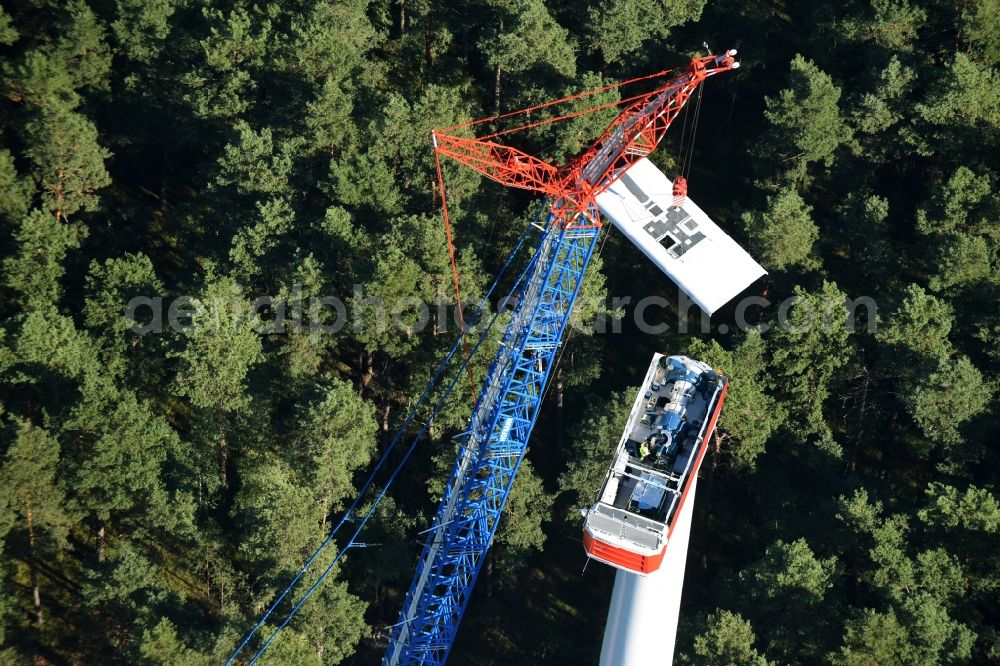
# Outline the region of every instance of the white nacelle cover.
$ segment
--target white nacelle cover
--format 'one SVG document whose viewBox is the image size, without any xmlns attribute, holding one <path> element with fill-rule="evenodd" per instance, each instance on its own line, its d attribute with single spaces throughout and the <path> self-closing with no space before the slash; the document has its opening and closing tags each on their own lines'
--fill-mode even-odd
<svg viewBox="0 0 1000 666">
<path fill-rule="evenodd" d="M 710 315 L 767 272 L 688 198 L 679 210 L 673 207 L 672 182 L 654 165 L 644 157 L 632 166 L 619 180 L 597 198 L 600 211 L 654 263 L 676 283 L 700 307 Z"/>
</svg>

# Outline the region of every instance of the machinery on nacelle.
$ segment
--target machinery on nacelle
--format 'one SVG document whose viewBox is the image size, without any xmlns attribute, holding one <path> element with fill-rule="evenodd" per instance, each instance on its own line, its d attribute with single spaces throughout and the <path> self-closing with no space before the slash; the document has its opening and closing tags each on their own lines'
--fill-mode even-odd
<svg viewBox="0 0 1000 666">
<path fill-rule="evenodd" d="M 645 575 L 660 569 L 676 521 L 687 500 L 692 479 L 696 477 L 725 398 L 729 380 L 703 363 L 686 357 L 655 354 L 635 400 L 596 502 L 586 511 L 583 535 L 585 551 L 590 558 L 633 573 Z"/>
</svg>

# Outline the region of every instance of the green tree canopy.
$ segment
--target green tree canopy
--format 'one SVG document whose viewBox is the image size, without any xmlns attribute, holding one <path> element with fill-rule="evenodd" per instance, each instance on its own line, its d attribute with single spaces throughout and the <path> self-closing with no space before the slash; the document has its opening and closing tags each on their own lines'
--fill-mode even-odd
<svg viewBox="0 0 1000 666">
<path fill-rule="evenodd" d="M 767 209 L 760 213 L 744 213 L 743 222 L 752 240 L 755 255 L 767 268 L 780 270 L 796 265 L 811 266 L 815 260 L 811 260 L 813 246 L 819 236 L 819 230 L 810 215 L 812 209 L 803 200 L 794 187 L 784 189 L 779 194 L 767 197 Z"/>
<path fill-rule="evenodd" d="M 965 356 L 957 359 L 943 358 L 902 396 L 907 409 L 928 439 L 928 447 L 957 445 L 962 439 L 960 428 L 964 423 L 984 410 L 989 403 L 993 390 L 985 381 L 980 371 Z"/>
<path fill-rule="evenodd" d="M 602 398 L 590 396 L 583 420 L 570 430 L 570 442 L 566 457 L 566 468 L 559 478 L 560 491 L 568 494 L 575 508 L 589 506 L 599 491 L 616 446 L 623 430 L 635 396 L 635 390 L 623 390 Z"/>
<path fill-rule="evenodd" d="M 812 293 L 795 286 L 795 300 L 785 320 L 774 333 L 773 352 L 774 372 L 780 379 L 782 390 L 787 394 L 796 396 L 795 407 L 790 414 L 795 424 L 797 437 L 804 439 L 811 435 L 818 435 L 820 443 L 826 448 L 838 450 L 823 414 L 824 404 L 829 396 L 838 371 L 850 361 L 853 351 L 850 345 L 844 294 L 835 283 L 824 282 L 821 288 Z"/>
<path fill-rule="evenodd" d="M 98 191 L 112 182 L 105 166 L 105 160 L 112 154 L 98 143 L 98 130 L 89 119 L 71 110 L 64 103 L 54 103 L 45 107 L 36 119 L 28 123 L 26 129 L 31 141 L 26 153 L 32 164 L 34 176 L 41 190 L 43 204 L 60 219 L 80 211 L 95 211 L 98 205 Z"/>
<path fill-rule="evenodd" d="M 18 252 L 4 261 L 4 279 L 7 285 L 19 292 L 23 304 L 30 309 L 57 305 L 63 294 L 61 280 L 65 271 L 64 263 L 69 251 L 80 247 L 81 240 L 86 237 L 87 229 L 78 224 L 70 224 L 61 221 L 53 214 L 40 210 L 34 210 L 24 217 L 15 238 L 18 244 Z"/>
<path fill-rule="evenodd" d="M 720 417 L 717 434 L 723 441 L 722 449 L 727 459 L 731 459 L 733 468 L 745 472 L 753 470 L 770 437 L 784 420 L 785 416 L 783 409 L 767 390 L 768 370 L 763 337 L 757 332 L 752 331 L 732 352 L 725 350 L 714 340 L 709 345 L 700 340 L 693 340 L 686 351 L 688 355 L 708 363 L 730 377 L 730 383 L 723 412 Z"/>
<path fill-rule="evenodd" d="M 777 97 L 767 97 L 765 116 L 772 126 L 767 138 L 768 149 L 775 152 L 782 161 L 794 165 L 796 177 L 801 180 L 809 163 L 821 162 L 828 167 L 833 164 L 836 149 L 851 138 L 852 132 L 842 117 L 839 106 L 841 91 L 828 74 L 817 67 L 814 62 L 797 54 L 791 63 L 790 78 L 790 87 L 782 90 Z"/>
<path fill-rule="evenodd" d="M 606 62 L 615 63 L 624 60 L 628 55 L 633 54 L 652 39 L 664 39 L 669 35 L 670 29 L 698 19 L 701 15 L 705 4 L 705 0 L 692 0 L 676 3 L 660 3 L 653 0 L 629 0 L 618 2 L 600 0 L 588 5 L 587 40 L 592 48 L 598 51 Z"/>
<path fill-rule="evenodd" d="M 730 665 L 743 664 L 749 666 L 765 666 L 770 663 L 754 647 L 756 638 L 750 623 L 737 613 L 718 609 L 706 618 L 706 631 L 694 638 L 694 658 L 690 661 L 697 664 L 725 664 Z"/>
</svg>

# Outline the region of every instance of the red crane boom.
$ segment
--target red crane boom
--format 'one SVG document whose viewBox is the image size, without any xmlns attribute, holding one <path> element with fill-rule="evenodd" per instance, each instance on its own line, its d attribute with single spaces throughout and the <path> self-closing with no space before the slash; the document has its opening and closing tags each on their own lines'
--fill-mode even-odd
<svg viewBox="0 0 1000 666">
<path fill-rule="evenodd" d="M 455 136 L 445 133 L 455 127 L 434 132 L 435 148 L 439 154 L 447 156 L 487 177 L 504 185 L 542 193 L 553 200 L 552 211 L 563 226 L 600 224 L 595 199 L 616 181 L 636 162 L 651 153 L 660 143 L 671 124 L 700 83 L 710 76 L 739 67 L 734 58 L 737 50 L 730 50 L 721 55 L 693 58 L 685 72 L 652 91 L 637 98 L 614 119 L 591 146 L 564 166 L 557 166 L 517 149 L 488 140 Z"/>
</svg>

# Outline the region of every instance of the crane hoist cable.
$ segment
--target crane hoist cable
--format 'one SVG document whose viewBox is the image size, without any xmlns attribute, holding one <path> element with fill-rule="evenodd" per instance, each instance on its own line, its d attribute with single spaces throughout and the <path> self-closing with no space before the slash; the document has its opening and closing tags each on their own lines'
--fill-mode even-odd
<svg viewBox="0 0 1000 666">
<path fill-rule="evenodd" d="M 677 208 L 681 207 L 686 199 L 688 188 L 688 180 L 693 159 L 695 141 L 699 124 L 702 99 L 704 87 L 699 87 L 693 112 L 685 110 L 677 161 L 675 177 L 673 185 L 673 205 Z M 687 136 L 688 113 L 693 114 L 690 140 Z"/>
<path fill-rule="evenodd" d="M 690 142 L 688 148 L 687 159 L 683 175 L 685 178 L 689 176 L 694 154 L 694 148 L 700 121 L 700 114 L 704 90 L 702 85 L 698 90 L 694 111 L 693 126 Z"/>
</svg>

